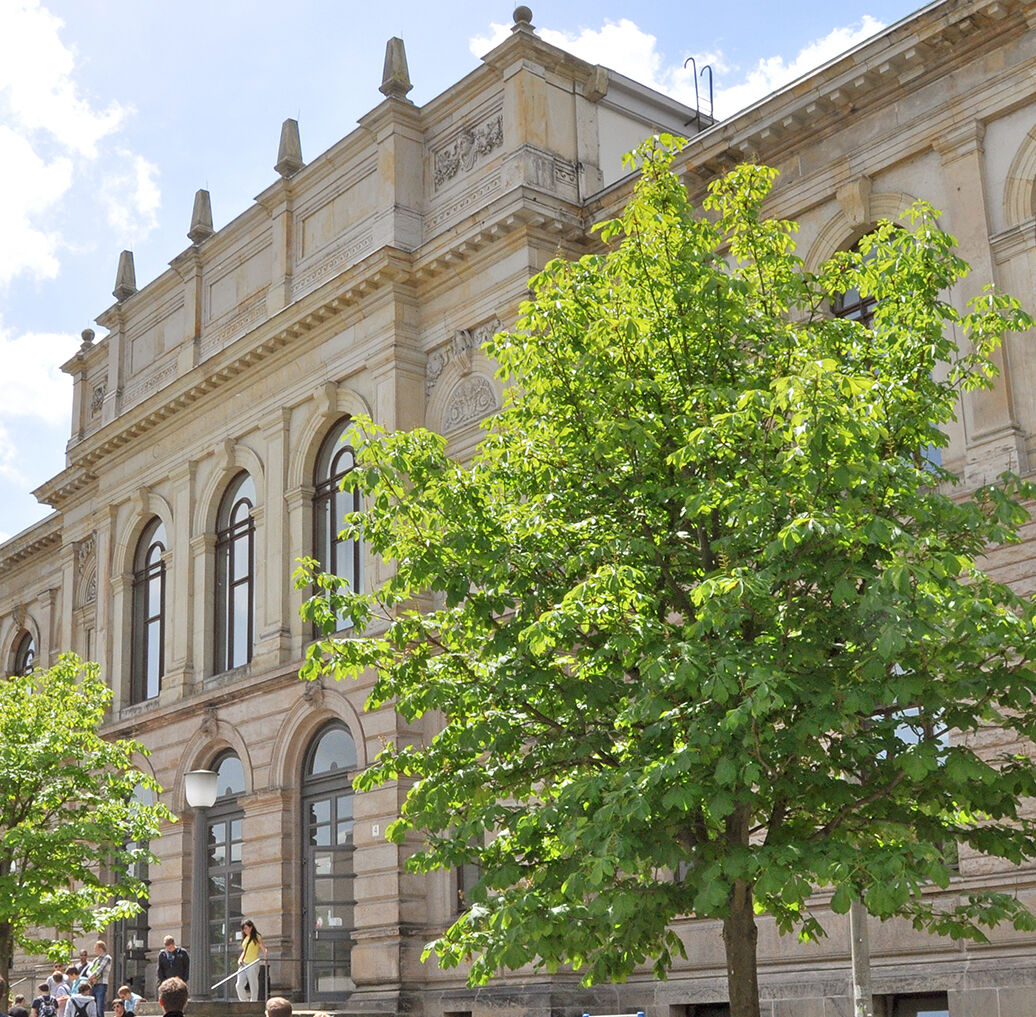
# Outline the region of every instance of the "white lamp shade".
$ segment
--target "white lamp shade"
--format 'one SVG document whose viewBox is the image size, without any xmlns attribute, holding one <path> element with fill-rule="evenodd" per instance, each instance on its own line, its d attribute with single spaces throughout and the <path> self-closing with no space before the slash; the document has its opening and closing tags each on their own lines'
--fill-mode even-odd
<svg viewBox="0 0 1036 1017">
<path fill-rule="evenodd" d="M 192 808 L 209 808 L 215 803 L 217 796 L 217 775 L 215 771 L 201 769 L 184 773 L 184 786 L 187 803 Z"/>
</svg>

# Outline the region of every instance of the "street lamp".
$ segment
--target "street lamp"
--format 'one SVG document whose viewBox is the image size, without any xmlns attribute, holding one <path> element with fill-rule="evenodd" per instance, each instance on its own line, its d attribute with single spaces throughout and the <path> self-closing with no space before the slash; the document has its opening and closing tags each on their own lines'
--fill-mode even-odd
<svg viewBox="0 0 1036 1017">
<path fill-rule="evenodd" d="M 213 806 L 217 797 L 217 773 L 210 770 L 200 769 L 184 773 L 184 787 L 187 804 L 193 808 L 208 808 Z"/>
<path fill-rule="evenodd" d="M 208 824 L 205 811 L 215 804 L 218 792 L 216 771 L 200 769 L 184 773 L 184 791 L 187 805 L 197 811 L 194 836 L 194 856 L 193 891 L 191 897 L 191 948 L 203 975 L 202 984 L 207 984 L 207 968 L 205 955 L 207 944 L 204 932 L 205 920 L 205 902 L 202 895 L 206 872 L 204 868 L 207 855 Z"/>
</svg>

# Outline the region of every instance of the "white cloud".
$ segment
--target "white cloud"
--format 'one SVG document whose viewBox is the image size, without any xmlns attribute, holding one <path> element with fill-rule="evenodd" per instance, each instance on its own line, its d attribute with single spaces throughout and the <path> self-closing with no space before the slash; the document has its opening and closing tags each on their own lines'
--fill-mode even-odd
<svg viewBox="0 0 1036 1017">
<path fill-rule="evenodd" d="M 105 179 L 100 195 L 108 223 L 115 232 L 119 245 L 130 248 L 158 225 L 158 210 L 161 206 L 161 193 L 157 183 L 159 169 L 153 162 L 120 147 L 107 165 Z"/>
<path fill-rule="evenodd" d="M 4 242 L 0 257 L 0 288 L 22 275 L 35 280 L 54 278 L 60 269 L 59 254 L 67 246 L 61 234 L 61 203 L 79 198 L 86 203 L 103 191 L 102 162 L 116 159 L 126 166 L 125 174 L 116 174 L 124 192 L 118 207 L 107 216 L 123 241 L 143 238 L 156 224 L 160 200 L 156 168 L 142 157 L 118 148 L 112 156 L 112 140 L 124 127 L 131 110 L 114 101 L 102 106 L 83 94 L 76 51 L 61 40 L 62 21 L 35 0 L 0 0 L 0 191 L 6 198 L 0 209 L 0 233 Z"/>
<path fill-rule="evenodd" d="M 0 234 L 5 240 L 0 246 L 0 284 L 5 283 L 20 273 L 26 272 L 38 279 L 52 278 L 57 275 L 59 265 L 57 255 L 60 244 L 60 237 L 41 222 L 67 192 L 72 183 L 73 165 L 69 157 L 59 156 L 48 162 L 39 156 L 25 138 L 18 135 L 6 125 L 0 125 L 0 193 L 6 196 L 0 204 Z"/>
<path fill-rule="evenodd" d="M 717 116 L 725 117 L 743 109 L 776 90 L 836 57 L 884 28 L 884 23 L 866 14 L 859 23 L 834 29 L 825 36 L 808 44 L 789 62 L 780 54 L 761 60 L 742 82 L 723 88 L 717 92 Z"/>
<path fill-rule="evenodd" d="M 693 67 L 667 63 L 655 36 L 640 29 L 635 22 L 625 18 L 616 22 L 606 21 L 600 29 L 584 28 L 575 33 L 538 29 L 539 37 L 592 63 L 599 63 L 693 106 L 695 101 Z M 715 79 L 716 116 L 727 117 L 831 59 L 882 29 L 883 23 L 867 14 L 859 23 L 834 29 L 824 37 L 805 46 L 792 59 L 778 54 L 762 60 L 747 74 L 740 73 L 740 68 L 730 65 L 721 51 L 694 53 L 699 71 L 706 65 L 711 66 Z M 492 23 L 488 34 L 470 40 L 471 53 L 480 57 L 510 35 L 510 26 Z M 702 106 L 707 113 L 707 78 L 699 82 Z"/>
<path fill-rule="evenodd" d="M 70 423 L 72 379 L 60 371 L 60 366 L 77 350 L 79 339 L 75 335 L 58 333 L 28 333 L 14 335 L 0 324 L 0 428 L 10 429 L 18 422 L 37 421 L 51 427 Z M 4 462 L 4 454 L 0 449 L 0 463 Z"/>
<path fill-rule="evenodd" d="M 15 126 L 29 133 L 44 132 L 65 148 L 90 158 L 96 157 L 98 141 L 118 129 L 127 111 L 116 102 L 101 110 L 97 110 L 81 96 L 74 76 L 76 52 L 65 46 L 58 35 L 64 23 L 40 5 L 38 0 L 0 0 L 0 93 L 4 94 L 5 114 Z"/>
</svg>

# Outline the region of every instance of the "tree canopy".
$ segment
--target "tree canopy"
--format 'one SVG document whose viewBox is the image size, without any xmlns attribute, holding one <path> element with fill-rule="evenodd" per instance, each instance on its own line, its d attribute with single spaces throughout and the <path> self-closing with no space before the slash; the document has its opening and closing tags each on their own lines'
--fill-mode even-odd
<svg viewBox="0 0 1036 1017">
<path fill-rule="evenodd" d="M 356 783 L 413 782 L 390 839 L 420 835 L 414 870 L 478 863 L 482 874 L 470 907 L 430 948 L 445 967 L 469 962 L 472 983 L 530 962 L 550 972 L 571 965 L 589 982 L 623 979 L 645 963 L 663 978 L 683 949 L 675 921 L 682 916 L 722 920 L 733 1017 L 758 1014 L 755 912 L 771 914 L 782 932 L 823 934 L 808 900 L 827 886 L 838 914 L 859 898 L 874 917 L 906 916 L 918 929 L 976 938 L 1000 919 L 1032 930 L 1033 919 L 1012 896 L 959 886 L 948 846 L 956 844 L 1016 862 L 1036 854 L 1036 824 L 1020 803 L 1036 793 L 1036 765 L 1025 751 L 986 753 L 975 738 L 991 724 L 1010 730 L 1026 747 L 1036 733 L 1033 603 L 982 572 L 984 549 L 1016 540 L 1034 490 L 1013 476 L 974 492 L 959 491 L 937 454 L 963 393 L 994 384 L 993 354 L 1004 332 L 1032 324 L 1015 301 L 989 290 L 963 313 L 946 302 L 945 291 L 968 270 L 927 204 L 913 208 L 909 229 L 888 222 L 811 274 L 794 252 L 795 225 L 762 214 L 775 172 L 746 164 L 714 183 L 700 212 L 671 170 L 672 139 L 659 139 L 639 151 L 643 174 L 623 215 L 598 227 L 605 253 L 552 261 L 535 277 L 515 327 L 486 345 L 508 389 L 470 462 L 451 460 L 444 438 L 425 430 L 386 434 L 369 421 L 354 483 L 365 507 L 345 524 L 395 571 L 363 593 L 304 566 L 297 580 L 318 587 L 304 611 L 330 634 L 349 615 L 354 632 L 313 645 L 301 677 L 377 675 L 369 702 L 412 718 L 438 710 L 444 725 L 428 744 L 389 745 Z M 871 324 L 834 318 L 831 301 L 850 288 L 877 299 Z"/>
<path fill-rule="evenodd" d="M 100 929 L 139 910 L 138 899 L 147 894 L 140 869 L 151 858 L 147 843 L 158 835 L 160 822 L 171 817 L 166 808 L 154 801 L 157 783 L 133 764 L 133 756 L 146 754 L 144 747 L 130 740 L 107 740 L 97 733 L 112 695 L 96 666 L 65 653 L 52 668 L 0 678 L 0 746 L 4 755 L 0 773 L 0 954 L 5 978 L 15 943 L 35 953 L 60 946 L 65 957 L 73 936 Z"/>
</svg>

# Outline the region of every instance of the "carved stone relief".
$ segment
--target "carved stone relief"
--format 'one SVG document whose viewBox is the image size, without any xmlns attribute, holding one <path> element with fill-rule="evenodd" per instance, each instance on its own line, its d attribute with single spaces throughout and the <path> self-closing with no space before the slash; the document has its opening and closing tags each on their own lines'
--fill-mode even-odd
<svg viewBox="0 0 1036 1017">
<path fill-rule="evenodd" d="M 91 535 L 75 544 L 75 557 L 77 606 L 93 603 L 96 598 L 96 566 L 95 537 Z"/>
<path fill-rule="evenodd" d="M 90 406 L 92 416 L 95 415 L 101 411 L 106 393 L 106 383 L 101 383 L 93 388 Z"/>
<path fill-rule="evenodd" d="M 434 160 L 434 178 L 435 188 L 439 189 L 460 172 L 472 169 L 478 159 L 503 144 L 502 114 L 498 114 L 474 128 L 465 128 L 453 143 L 435 153 Z"/>
<path fill-rule="evenodd" d="M 426 365 L 426 395 L 430 396 L 447 365 L 456 362 L 464 376 L 472 371 L 474 353 L 501 328 L 500 319 L 495 318 L 472 329 L 458 329 L 446 344 L 430 353 Z"/>
<path fill-rule="evenodd" d="M 481 419 L 500 408 L 493 383 L 485 375 L 475 374 L 461 379 L 450 394 L 443 417 L 443 431 L 449 432 L 458 428 L 465 424 Z"/>
</svg>

